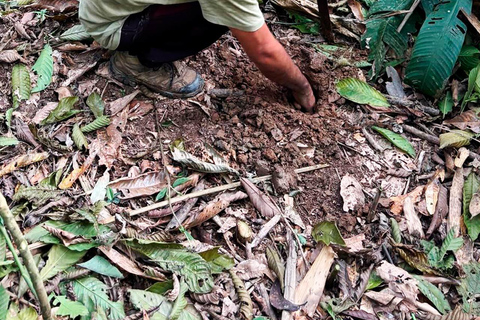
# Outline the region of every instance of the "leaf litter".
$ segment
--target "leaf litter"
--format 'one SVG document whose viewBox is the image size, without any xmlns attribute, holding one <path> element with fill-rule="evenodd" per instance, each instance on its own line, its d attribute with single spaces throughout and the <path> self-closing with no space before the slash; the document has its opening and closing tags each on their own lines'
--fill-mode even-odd
<svg viewBox="0 0 480 320">
<path fill-rule="evenodd" d="M 38 1 L 22 9 L 28 1 L 0 3 L 5 22 L 0 29 L 15 40 L 0 43 L 2 121 L 0 125 L 0 187 L 32 248 L 57 316 L 118 319 L 152 318 L 193 319 L 226 317 L 251 319 L 348 317 L 362 319 L 406 318 L 419 319 L 469 319 L 479 315 L 477 302 L 478 246 L 476 242 L 480 232 L 478 164 L 477 143 L 478 57 L 475 40 L 462 49 L 455 81 L 442 81 L 447 87 L 437 102 L 429 98 L 430 86 L 417 87 L 426 97 L 401 84 L 406 64 L 397 57 L 408 45 L 406 34 L 417 34 L 412 22 L 420 23 L 420 10 L 430 11 L 426 1 L 403 26 L 405 34 L 397 29 L 414 1 L 342 1 L 330 3 L 336 35 L 348 37 L 349 49 L 340 44 L 311 46 L 301 38 L 316 37 L 299 32 L 319 32 L 314 20 L 267 9 L 266 14 L 288 24 L 270 24 L 303 71 L 307 73 L 320 97 L 316 116 L 300 114 L 264 80 L 250 75 L 256 72 L 230 35 L 189 62 L 214 78 L 206 81 L 210 90 L 191 101 L 208 106 L 210 118 L 186 101 L 158 99 L 142 89 L 135 90 L 99 76 L 105 60 L 76 19 L 77 1 Z M 0 320 L 6 314 L 36 320 L 39 304 L 19 275 L 5 242 L 0 239 L 1 277 Z M 277 1 L 284 8 L 295 8 L 312 19 L 318 14 L 315 1 Z M 278 167 L 299 168 L 298 181 L 280 186 Z M 218 65 L 225 70 L 241 70 L 237 76 L 254 90 L 237 90 L 230 71 L 218 74 Z M 366 32 L 360 45 L 368 45 L 371 55 L 354 47 L 365 26 L 360 22 L 366 17 Z M 380 132 L 396 149 L 387 150 L 369 130 Z M 167 204 L 144 214 L 130 214 L 156 204 L 162 199 Z M 34 40 L 41 33 L 59 36 L 48 43 Z M 370 75 L 360 69 L 367 59 L 374 63 Z M 214 88 L 211 81 L 233 89 Z M 331 164 L 329 168 L 311 167 L 323 163 Z M 416 131 L 406 130 L 404 124 L 415 126 Z M 298 31 L 288 27 L 292 18 Z M 465 88 L 456 79 L 465 79 Z"/>
</svg>

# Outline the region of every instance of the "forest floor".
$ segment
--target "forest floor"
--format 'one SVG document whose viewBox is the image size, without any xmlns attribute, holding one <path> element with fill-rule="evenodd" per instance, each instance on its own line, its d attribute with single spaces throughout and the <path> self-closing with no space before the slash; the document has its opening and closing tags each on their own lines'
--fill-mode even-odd
<svg viewBox="0 0 480 320">
<path fill-rule="evenodd" d="M 33 84 L 37 77 L 32 67 L 48 41 L 53 49 L 53 79 L 45 90 L 31 94 L 14 110 L 10 128 L 5 120 L 0 127 L 3 136 L 19 139 L 19 144 L 0 148 L 0 189 L 32 249 L 57 316 L 90 319 L 171 319 L 175 310 L 181 319 L 231 319 L 240 316 L 249 319 L 416 319 L 445 319 L 439 316 L 477 298 L 475 288 L 467 298 L 462 289 L 471 281 L 461 267 L 479 259 L 478 246 L 466 238 L 462 248 L 454 254 L 456 271 L 440 272 L 426 262 L 420 239 L 430 239 L 440 247 L 447 234 L 447 217 L 436 211 L 448 210 L 447 198 L 438 179 L 446 175 L 448 181 L 462 164 L 453 166 L 457 151 L 443 154 L 433 142 L 405 133 L 418 155 L 414 159 L 389 144 L 387 140 L 370 130 L 371 125 L 391 124 L 401 134 L 407 125 L 414 125 L 436 137 L 440 128 L 423 124 L 435 117 L 421 109 L 398 109 L 394 114 L 348 101 L 337 93 L 337 82 L 350 76 L 366 81 L 368 69 L 355 67 L 369 55 L 356 40 L 336 33 L 335 48 L 329 52 L 320 35 L 301 33 L 280 7 L 276 13 L 268 5 L 265 15 L 271 30 L 310 81 L 318 98 L 313 115 L 296 110 L 288 92 L 265 78 L 248 58 L 235 38 L 229 34 L 185 62 L 200 72 L 207 83 L 204 92 L 189 100 L 165 99 L 143 87 L 131 88 L 109 77 L 106 65 L 111 54 L 90 40 L 63 41 L 57 36 L 78 23 L 76 1 L 39 1 L 38 5 L 4 11 L 0 17 L 0 112 L 6 120 L 13 103 L 12 75 L 14 64 L 26 64 Z M 9 316 L 14 320 L 17 313 L 41 310 L 0 240 L 1 282 L 0 294 L 10 294 Z M 85 134 L 84 148 L 72 132 L 77 125 L 82 127 L 96 119 L 90 110 L 104 106 L 110 125 Z M 83 111 L 61 121 L 44 124 L 60 100 L 78 96 L 74 108 Z M 235 183 L 240 178 L 268 177 L 256 187 L 232 188 L 195 197 L 195 192 Z M 179 231 L 171 212 L 185 214 L 184 226 Z M 187 194 L 187 201 L 155 206 L 169 198 L 174 199 Z M 471 319 L 458 313 L 447 319 Z M 476 159 L 465 174 L 479 167 Z M 87 101 L 96 92 L 101 101 Z M 239 290 L 238 281 L 245 283 L 246 291 Z M 401 235 L 406 244 L 393 243 Z M 385 83 L 379 83 L 378 90 L 385 92 Z M 445 260 L 454 258 L 444 251 Z M 441 292 L 434 303 L 431 296 Z M 174 155 L 175 146 L 181 155 Z"/>
</svg>

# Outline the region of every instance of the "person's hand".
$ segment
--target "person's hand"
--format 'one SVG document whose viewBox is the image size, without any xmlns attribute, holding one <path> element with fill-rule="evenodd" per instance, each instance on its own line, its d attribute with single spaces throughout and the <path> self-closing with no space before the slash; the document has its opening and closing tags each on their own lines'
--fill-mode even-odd
<svg viewBox="0 0 480 320">
<path fill-rule="evenodd" d="M 307 85 L 309 86 L 300 91 L 294 91 L 292 92 L 294 97 L 296 101 L 302 108 L 304 110 L 307 112 L 312 113 L 316 100 L 312 89 L 310 85 Z"/>
</svg>

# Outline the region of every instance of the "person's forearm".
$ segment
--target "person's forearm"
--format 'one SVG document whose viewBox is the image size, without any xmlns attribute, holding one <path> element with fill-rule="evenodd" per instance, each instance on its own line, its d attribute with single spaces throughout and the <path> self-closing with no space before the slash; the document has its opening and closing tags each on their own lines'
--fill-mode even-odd
<svg viewBox="0 0 480 320">
<path fill-rule="evenodd" d="M 265 50 L 261 50 L 261 54 L 256 55 L 251 57 L 252 60 L 264 75 L 271 80 L 294 91 L 301 91 L 306 90 L 310 86 L 308 81 L 299 69 L 293 62 L 282 46 L 276 41 L 276 42 L 274 47 L 265 48 Z"/>
</svg>

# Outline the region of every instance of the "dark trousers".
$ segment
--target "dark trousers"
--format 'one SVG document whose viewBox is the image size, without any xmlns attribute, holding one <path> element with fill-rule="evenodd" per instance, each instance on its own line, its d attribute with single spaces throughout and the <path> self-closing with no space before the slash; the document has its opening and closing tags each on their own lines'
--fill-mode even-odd
<svg viewBox="0 0 480 320">
<path fill-rule="evenodd" d="M 213 24 L 204 19 L 199 2 L 191 2 L 191 3 L 168 5 L 152 5 L 142 12 L 130 16 L 126 21 L 122 29 L 120 45 L 117 50 L 122 51 L 127 51 L 131 54 L 137 56 L 142 64 L 148 67 L 154 68 L 166 62 L 176 61 L 195 54 L 209 46 L 217 40 L 228 31 L 227 27 Z"/>
</svg>

